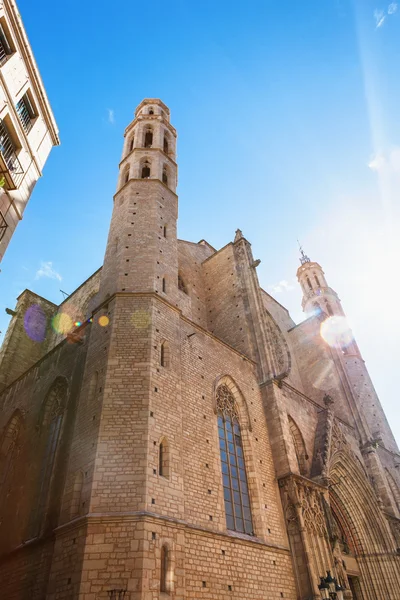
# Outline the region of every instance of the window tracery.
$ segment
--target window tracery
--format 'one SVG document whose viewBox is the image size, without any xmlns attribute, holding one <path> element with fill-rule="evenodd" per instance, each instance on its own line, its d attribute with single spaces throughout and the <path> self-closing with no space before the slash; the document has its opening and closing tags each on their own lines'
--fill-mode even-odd
<svg viewBox="0 0 400 600">
<path fill-rule="evenodd" d="M 234 398 L 228 387 L 223 384 L 218 387 L 216 394 L 216 403 L 223 486 L 227 528 L 236 531 L 253 535 L 253 528 L 247 478 L 239 419 Z"/>
</svg>

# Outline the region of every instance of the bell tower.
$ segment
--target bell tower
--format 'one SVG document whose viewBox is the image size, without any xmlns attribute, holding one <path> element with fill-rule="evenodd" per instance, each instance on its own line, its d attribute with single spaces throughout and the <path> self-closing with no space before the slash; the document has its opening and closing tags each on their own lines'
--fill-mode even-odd
<svg viewBox="0 0 400 600">
<path fill-rule="evenodd" d="M 121 292 L 154 292 L 168 297 L 169 301 L 175 302 L 177 291 L 177 236 L 176 232 L 178 209 L 178 201 L 176 193 L 177 179 L 176 148 L 176 131 L 170 123 L 170 110 L 160 99 L 144 99 L 137 108 L 134 119 L 125 130 L 122 158 L 119 167 L 119 176 L 103 269 L 100 291 L 102 298 Z"/>
<path fill-rule="evenodd" d="M 339 315 L 344 317 L 344 314 L 339 297 L 333 289 L 328 286 L 324 272 L 319 264 L 311 261 L 309 257 L 304 252 L 303 248 L 300 245 L 300 251 L 301 255 L 300 259 L 301 265 L 298 269 L 297 273 L 297 277 L 303 292 L 302 307 L 304 312 L 309 313 L 320 311 L 329 316 Z"/>
</svg>

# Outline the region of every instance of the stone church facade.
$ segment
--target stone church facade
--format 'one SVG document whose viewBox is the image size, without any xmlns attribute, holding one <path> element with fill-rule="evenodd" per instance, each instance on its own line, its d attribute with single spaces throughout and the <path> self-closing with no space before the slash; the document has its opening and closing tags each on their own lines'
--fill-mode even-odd
<svg viewBox="0 0 400 600">
<path fill-rule="evenodd" d="M 127 127 L 104 265 L 58 307 L 28 290 L 19 296 L 0 355 L 0 596 L 6 599 L 159 600 L 315 600 L 324 596 L 319 581 L 330 571 L 340 585 L 337 597 L 359 600 L 400 600 L 400 454 L 358 348 L 348 331 L 339 327 L 345 318 L 338 295 L 329 287 L 322 268 L 303 254 L 297 273 L 308 318 L 297 326 L 284 308 L 259 286 L 251 245 L 238 230 L 233 241 L 217 251 L 204 240 L 194 243 L 177 239 L 177 195 L 176 132 L 170 122 L 169 109 L 158 99 L 146 99 L 138 106 L 133 122 Z"/>
</svg>

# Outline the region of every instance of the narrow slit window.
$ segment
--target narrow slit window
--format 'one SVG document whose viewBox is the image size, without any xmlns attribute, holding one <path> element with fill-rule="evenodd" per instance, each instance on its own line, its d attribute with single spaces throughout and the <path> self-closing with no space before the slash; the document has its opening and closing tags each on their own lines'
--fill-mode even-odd
<svg viewBox="0 0 400 600">
<path fill-rule="evenodd" d="M 163 149 L 165 154 L 168 154 L 169 150 L 169 145 L 167 136 L 164 136 Z"/>
<path fill-rule="evenodd" d="M 169 593 L 168 584 L 169 559 L 169 549 L 164 544 L 161 549 L 161 555 L 160 578 L 160 591 L 164 593 Z"/>
<path fill-rule="evenodd" d="M 309 288 L 311 291 L 312 289 L 312 285 L 310 280 L 308 276 L 306 280 Z"/>
<path fill-rule="evenodd" d="M 162 290 L 165 294 L 167 289 L 166 283 L 166 279 L 164 277 L 162 280 Z"/>
<path fill-rule="evenodd" d="M 163 230 L 163 234 L 164 238 L 167 238 L 167 227 L 168 226 L 164 225 Z"/>
<path fill-rule="evenodd" d="M 316 283 L 318 287 L 321 287 L 319 280 L 317 276 L 318 275 L 314 275 Z"/>
<path fill-rule="evenodd" d="M 167 185 L 168 185 L 168 176 L 167 169 L 165 168 L 163 169 L 162 178 L 162 182 Z"/>
<path fill-rule="evenodd" d="M 132 151 L 134 147 L 134 136 L 132 136 L 132 138 L 130 142 L 129 151 Z"/>
</svg>

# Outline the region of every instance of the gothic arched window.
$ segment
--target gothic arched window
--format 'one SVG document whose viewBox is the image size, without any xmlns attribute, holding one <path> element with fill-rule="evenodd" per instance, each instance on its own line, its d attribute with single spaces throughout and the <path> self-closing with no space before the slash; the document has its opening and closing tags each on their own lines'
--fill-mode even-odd
<svg viewBox="0 0 400 600">
<path fill-rule="evenodd" d="M 168 154 L 169 150 L 169 146 L 168 139 L 166 135 L 164 135 L 163 148 L 165 154 Z"/>
<path fill-rule="evenodd" d="M 0 507 L 5 494 L 5 486 L 13 468 L 14 462 L 18 452 L 18 443 L 22 422 L 22 418 L 19 412 L 15 412 L 5 429 L 0 446 Z"/>
<path fill-rule="evenodd" d="M 165 166 L 163 169 L 162 178 L 162 182 L 167 185 L 168 185 L 168 174 L 167 169 Z"/>
<path fill-rule="evenodd" d="M 314 275 L 315 279 L 316 282 L 318 287 L 321 287 L 319 280 L 317 276 L 318 275 Z"/>
<path fill-rule="evenodd" d="M 228 387 L 223 384 L 218 387 L 216 395 L 216 401 L 218 420 L 218 428 L 222 475 L 227 529 L 253 535 L 253 529 L 249 494 L 240 426 L 234 398 Z"/>
<path fill-rule="evenodd" d="M 150 165 L 149 161 L 145 161 L 143 164 L 141 172 L 141 178 L 146 179 L 146 178 L 150 178 L 151 171 L 150 169 Z"/>
<path fill-rule="evenodd" d="M 127 166 L 124 172 L 123 181 L 124 185 L 125 184 L 129 181 L 130 174 L 130 171 L 129 166 Z"/>
<path fill-rule="evenodd" d="M 133 135 L 130 142 L 129 151 L 132 151 L 134 147 L 134 137 Z"/>
<path fill-rule="evenodd" d="M 309 289 L 312 290 L 312 285 L 310 280 L 308 276 L 306 279 Z"/>
<path fill-rule="evenodd" d="M 151 107 L 149 107 L 149 109 L 148 114 L 150 115 L 154 115 L 154 109 Z"/>
<path fill-rule="evenodd" d="M 169 594 L 168 576 L 170 559 L 169 555 L 170 553 L 168 547 L 164 544 L 161 549 L 161 554 L 160 577 L 160 591 Z"/>
<path fill-rule="evenodd" d="M 152 147 L 153 141 L 153 132 L 151 128 L 150 128 L 145 131 L 144 147 L 147 148 L 148 148 Z"/>
<path fill-rule="evenodd" d="M 60 378 L 55 381 L 48 394 L 45 400 L 41 418 L 41 422 L 42 430 L 41 435 L 43 444 L 39 478 L 36 489 L 36 496 L 32 505 L 30 528 L 30 537 L 36 537 L 40 532 L 42 525 L 50 500 L 51 484 L 60 437 L 67 393 L 67 385 L 66 381 Z"/>
</svg>

